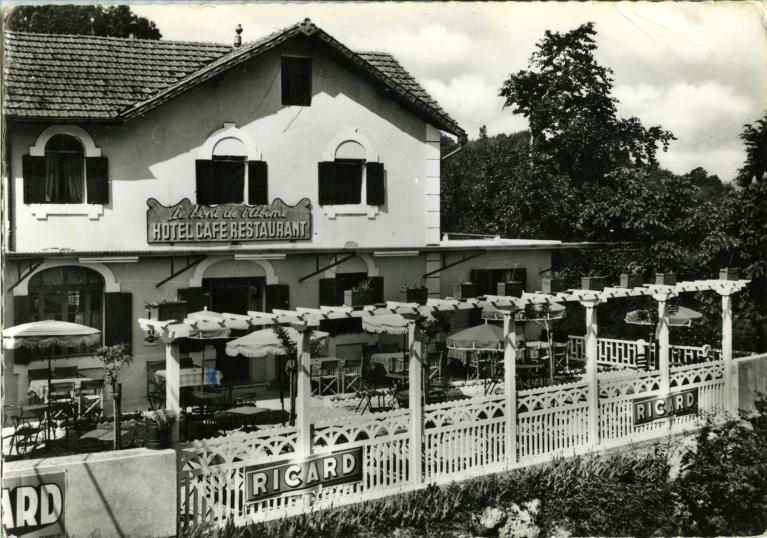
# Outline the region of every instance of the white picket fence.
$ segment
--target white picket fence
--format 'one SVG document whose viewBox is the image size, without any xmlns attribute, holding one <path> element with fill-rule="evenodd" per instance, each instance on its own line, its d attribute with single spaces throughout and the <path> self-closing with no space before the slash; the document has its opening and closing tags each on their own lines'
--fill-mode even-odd
<svg viewBox="0 0 767 538">
<path fill-rule="evenodd" d="M 180 502 L 179 529 L 218 527 L 230 522 L 239 525 L 367 500 L 421 488 L 432 483 L 445 483 L 540 462 L 559 456 L 567 456 L 601 446 L 613 446 L 666 435 L 696 426 L 697 415 L 681 416 L 634 426 L 632 401 L 640 397 L 660 395 L 660 373 L 626 369 L 598 374 L 598 444 L 590 442 L 589 383 L 579 382 L 520 391 L 516 395 L 516 452 L 509 455 L 506 440 L 507 415 L 505 395 L 494 395 L 428 405 L 423 410 L 422 458 L 421 473 L 412 477 L 410 415 L 407 409 L 359 416 L 329 417 L 312 425 L 312 454 L 325 454 L 361 446 L 363 457 L 362 481 L 301 492 L 253 503 L 245 503 L 245 481 L 247 468 L 278 462 L 297 461 L 298 430 L 294 427 L 281 427 L 194 442 L 180 449 Z M 716 412 L 725 406 L 723 361 L 717 361 L 670 368 L 670 390 L 698 389 L 699 412 Z"/>
</svg>

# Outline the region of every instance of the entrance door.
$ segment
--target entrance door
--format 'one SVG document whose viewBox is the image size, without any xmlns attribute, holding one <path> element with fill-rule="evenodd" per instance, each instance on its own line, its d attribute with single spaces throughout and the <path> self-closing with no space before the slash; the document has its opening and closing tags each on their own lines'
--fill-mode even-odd
<svg viewBox="0 0 767 538">
<path fill-rule="evenodd" d="M 265 277 L 233 277 L 231 278 L 205 278 L 202 283 L 210 298 L 210 307 L 212 311 L 222 313 L 246 314 L 248 310 L 257 310 L 262 311 L 264 307 Z M 245 382 L 251 378 L 250 362 L 247 358 L 226 356 L 221 346 L 221 350 L 217 355 L 216 368 L 222 371 L 224 381 L 228 384 L 240 382 Z"/>
</svg>

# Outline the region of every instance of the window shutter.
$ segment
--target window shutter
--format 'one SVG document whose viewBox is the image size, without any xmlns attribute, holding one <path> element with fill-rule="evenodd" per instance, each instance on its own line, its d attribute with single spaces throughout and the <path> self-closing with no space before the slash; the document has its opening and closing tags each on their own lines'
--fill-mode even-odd
<svg viewBox="0 0 767 538">
<path fill-rule="evenodd" d="M 211 204 L 216 192 L 213 171 L 213 160 L 196 160 L 196 200 L 198 204 L 207 205 Z"/>
<path fill-rule="evenodd" d="M 104 331 L 104 345 L 111 345 L 125 343 L 128 347 L 129 352 L 132 347 L 132 337 L 134 321 L 132 311 L 132 294 L 128 292 L 104 293 L 104 310 L 105 314 Z"/>
<path fill-rule="evenodd" d="M 319 279 L 319 302 L 320 306 L 340 306 L 343 302 L 343 298 L 339 303 L 337 282 L 335 278 L 330 279 Z"/>
<path fill-rule="evenodd" d="M 475 269 L 470 271 L 470 279 L 472 283 L 476 285 L 476 290 L 479 295 L 490 294 L 495 294 L 496 290 L 495 286 L 492 282 L 492 272 L 484 269 Z"/>
<path fill-rule="evenodd" d="M 368 162 L 366 165 L 366 196 L 368 205 L 383 205 L 385 201 L 384 167 L 382 163 L 374 162 Z"/>
<path fill-rule="evenodd" d="M 374 277 L 369 277 L 369 284 L 373 292 L 373 301 L 376 303 L 384 303 L 384 284 L 383 277 L 379 276 Z"/>
<path fill-rule="evenodd" d="M 107 204 L 109 200 L 108 160 L 106 157 L 88 157 L 86 160 L 86 176 L 87 202 L 90 204 Z"/>
<path fill-rule="evenodd" d="M 187 312 L 196 312 L 204 310 L 208 305 L 208 299 L 203 288 L 201 287 L 197 287 L 193 288 L 185 288 L 177 290 L 177 295 L 180 301 L 185 301 L 187 304 Z"/>
<path fill-rule="evenodd" d="M 319 205 L 331 205 L 335 203 L 335 177 L 334 162 L 330 161 L 331 162 L 318 162 L 319 192 Z"/>
<path fill-rule="evenodd" d="M 22 158 L 23 190 L 23 201 L 26 204 L 39 203 L 45 203 L 45 186 L 46 164 L 45 157 L 34 157 L 27 155 Z"/>
<path fill-rule="evenodd" d="M 265 288 L 265 307 L 267 313 L 271 313 L 274 309 L 289 309 L 289 285 L 267 285 Z"/>
<path fill-rule="evenodd" d="M 262 205 L 269 204 L 268 193 L 268 169 L 266 161 L 248 161 L 248 203 L 252 205 Z"/>
</svg>

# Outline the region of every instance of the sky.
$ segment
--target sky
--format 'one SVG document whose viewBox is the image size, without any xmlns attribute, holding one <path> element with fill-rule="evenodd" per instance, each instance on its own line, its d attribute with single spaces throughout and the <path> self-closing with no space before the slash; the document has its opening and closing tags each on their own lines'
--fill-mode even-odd
<svg viewBox="0 0 767 538">
<path fill-rule="evenodd" d="M 483 124 L 491 135 L 526 129 L 526 119 L 504 108 L 498 91 L 509 74 L 527 68 L 529 57 L 546 30 L 566 32 L 587 21 L 595 22 L 597 33 L 597 60 L 614 71 L 614 96 L 619 100 L 618 109 L 622 116 L 638 116 L 645 126 L 660 125 L 677 135 L 668 152 L 659 154 L 661 165 L 681 175 L 699 166 L 729 182 L 743 162 L 744 150 L 738 137 L 744 123 L 752 123 L 767 111 L 767 3 L 741 2 L 608 2 L 378 3 L 291 3 L 243 4 L 132 4 L 133 11 L 156 22 L 165 39 L 232 43 L 236 24 L 243 25 L 243 41 L 250 41 L 308 17 L 336 39 L 356 51 L 389 51 L 474 139 Z"/>
</svg>

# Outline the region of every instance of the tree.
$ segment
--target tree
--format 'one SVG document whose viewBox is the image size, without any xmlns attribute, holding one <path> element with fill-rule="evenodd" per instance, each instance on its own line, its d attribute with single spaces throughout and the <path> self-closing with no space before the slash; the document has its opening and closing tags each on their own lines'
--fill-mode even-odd
<svg viewBox="0 0 767 538">
<path fill-rule="evenodd" d="M 628 164 L 643 165 L 657 165 L 656 154 L 659 145 L 666 150 L 674 135 L 658 126 L 645 128 L 637 117 L 618 118 L 615 99 L 611 95 L 613 87 L 612 70 L 598 64 L 593 54 L 597 47 L 594 38 L 596 34 L 593 23 L 587 23 L 565 34 L 547 31 L 529 60 L 529 68 L 510 75 L 498 93 L 505 98 L 504 107 L 513 107 L 513 112 L 528 117 L 530 129 L 530 156 L 533 161 L 552 160 L 560 172 L 569 176 L 577 185 L 600 179 L 614 167 Z"/>
<path fill-rule="evenodd" d="M 160 39 L 162 35 L 154 22 L 134 14 L 127 5 L 112 6 L 90 5 L 32 5 L 13 8 L 7 19 L 7 26 L 10 31 L 58 34 L 98 35 L 99 36 L 124 37 L 132 36 L 142 39 Z"/>
<path fill-rule="evenodd" d="M 746 161 L 739 171 L 737 179 L 738 184 L 742 186 L 747 186 L 753 181 L 765 180 L 765 174 L 767 174 L 767 112 L 765 115 L 753 123 L 744 125 L 744 129 L 740 136 L 746 148 Z"/>
</svg>

